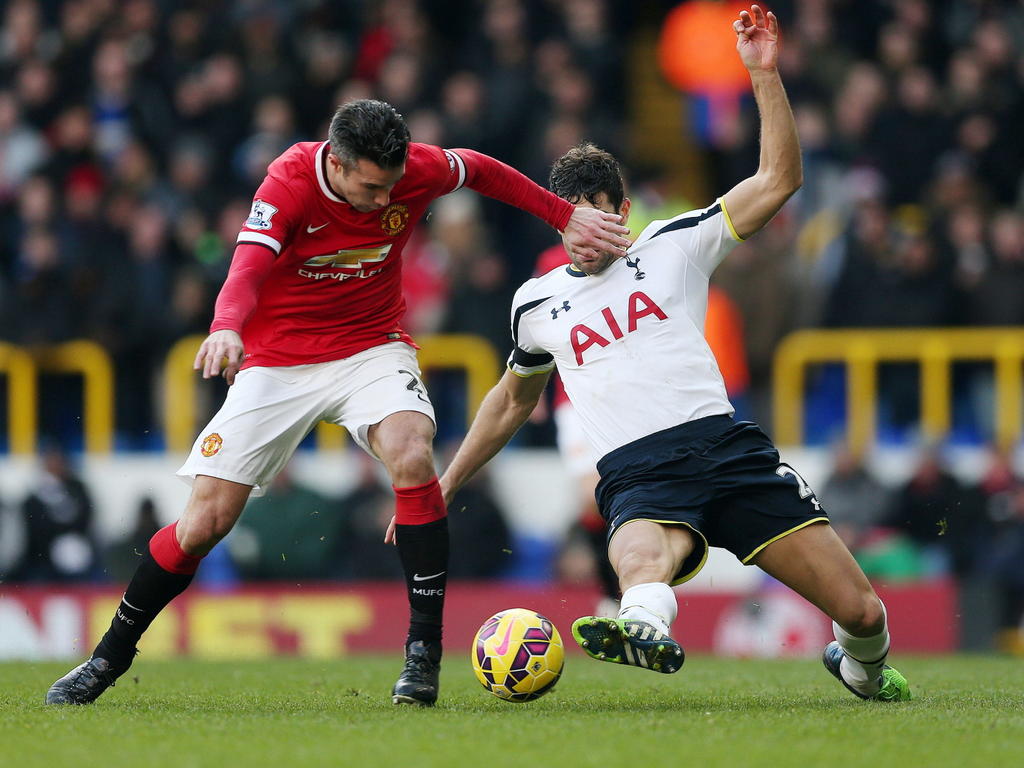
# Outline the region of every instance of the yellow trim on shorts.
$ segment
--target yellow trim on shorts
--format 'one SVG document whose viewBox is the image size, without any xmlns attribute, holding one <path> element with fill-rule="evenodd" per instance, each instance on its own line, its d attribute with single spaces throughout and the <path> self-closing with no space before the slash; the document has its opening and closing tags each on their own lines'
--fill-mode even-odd
<svg viewBox="0 0 1024 768">
<path fill-rule="evenodd" d="M 756 548 L 746 557 L 741 560 L 744 565 L 748 565 L 750 560 L 754 557 L 770 544 L 810 525 L 819 522 L 829 523 L 829 518 L 825 517 L 817 517 L 802 523 L 773 537 Z"/>
<path fill-rule="evenodd" d="M 739 242 L 744 242 L 746 239 L 739 236 L 734 226 L 724 200 L 724 197 L 720 197 L 718 201 L 721 207 L 725 221 L 732 237 Z"/>
<path fill-rule="evenodd" d="M 704 545 L 704 551 L 703 556 L 699 564 L 690 572 L 682 576 L 669 582 L 669 586 L 676 586 L 692 579 L 701 571 L 706 563 L 709 552 L 710 546 L 705 536 L 690 524 L 682 521 L 663 520 L 648 518 L 633 518 L 626 521 L 613 532 L 608 545 L 616 534 L 629 524 L 633 522 L 644 521 L 665 525 L 681 525 L 687 527 L 703 541 Z"/>
</svg>

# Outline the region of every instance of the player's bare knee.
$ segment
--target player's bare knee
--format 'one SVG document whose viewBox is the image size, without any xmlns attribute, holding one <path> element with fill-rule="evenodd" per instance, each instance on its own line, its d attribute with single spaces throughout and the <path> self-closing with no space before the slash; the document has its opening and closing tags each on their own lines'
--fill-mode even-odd
<svg viewBox="0 0 1024 768">
<path fill-rule="evenodd" d="M 394 449 L 389 457 L 383 457 L 392 479 L 393 484 L 397 487 L 406 487 L 420 485 L 429 482 L 436 474 L 430 442 L 422 439 L 417 436 L 412 436 Z"/>
<path fill-rule="evenodd" d="M 876 634 L 881 631 L 885 623 L 885 615 L 880 601 L 873 592 L 860 593 L 856 599 L 851 599 L 842 609 L 836 620 L 846 631 L 855 636 L 866 637 Z"/>
<path fill-rule="evenodd" d="M 644 542 L 630 547 L 621 553 L 616 562 L 616 571 L 622 583 L 628 584 L 645 583 L 655 581 L 668 581 L 672 574 L 672 558 L 669 552 Z"/>
</svg>

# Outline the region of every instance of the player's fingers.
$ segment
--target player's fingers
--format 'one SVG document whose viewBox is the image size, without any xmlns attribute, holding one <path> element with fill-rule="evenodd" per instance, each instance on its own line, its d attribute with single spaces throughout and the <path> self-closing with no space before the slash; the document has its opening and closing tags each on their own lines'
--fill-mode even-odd
<svg viewBox="0 0 1024 768">
<path fill-rule="evenodd" d="M 629 234 L 630 231 L 628 227 L 620 223 L 621 217 L 617 216 L 613 218 L 605 218 L 601 225 L 601 229 L 606 232 L 624 235 Z"/>
<path fill-rule="evenodd" d="M 384 543 L 396 544 L 395 535 L 395 518 L 396 517 L 392 516 L 386 531 L 384 539 Z"/>
<path fill-rule="evenodd" d="M 193 365 L 193 369 L 197 371 L 203 367 L 205 362 L 206 346 L 204 341 L 197 352 Z"/>
<path fill-rule="evenodd" d="M 757 5 L 753 5 L 752 8 L 756 25 L 757 26 L 762 28 L 766 26 L 765 17 L 763 10 Z"/>
<path fill-rule="evenodd" d="M 230 362 L 224 369 L 223 375 L 228 385 L 230 386 L 234 384 L 235 377 L 239 369 L 238 365 Z"/>
<path fill-rule="evenodd" d="M 203 369 L 203 378 L 211 378 L 211 368 L 214 355 L 214 351 L 211 346 L 208 346 L 204 352 Z"/>
<path fill-rule="evenodd" d="M 733 23 L 733 28 L 736 33 L 739 34 L 743 33 L 744 29 L 743 23 L 739 20 L 735 20 Z"/>
<path fill-rule="evenodd" d="M 224 350 L 222 344 L 215 344 L 212 348 L 209 357 L 209 367 L 210 377 L 214 377 L 220 375 L 221 369 L 221 365 L 224 355 Z"/>
<path fill-rule="evenodd" d="M 772 34 L 776 36 L 778 35 L 778 22 L 777 18 L 773 12 L 769 11 L 767 15 L 767 25 L 768 31 Z"/>
<path fill-rule="evenodd" d="M 740 11 L 740 20 L 744 27 L 748 27 L 753 26 L 754 23 L 749 12 L 745 10 Z"/>
</svg>

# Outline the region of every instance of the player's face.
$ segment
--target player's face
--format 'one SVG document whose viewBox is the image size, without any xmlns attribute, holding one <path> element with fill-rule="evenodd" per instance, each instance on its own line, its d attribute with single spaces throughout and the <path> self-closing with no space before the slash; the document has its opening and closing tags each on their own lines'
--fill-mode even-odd
<svg viewBox="0 0 1024 768">
<path fill-rule="evenodd" d="M 366 213 L 381 209 L 389 203 L 392 190 L 404 173 L 405 168 L 404 164 L 396 169 L 385 169 L 366 159 L 361 158 L 347 168 L 332 154 L 328 154 L 328 173 L 331 186 L 357 211 Z"/>
<path fill-rule="evenodd" d="M 620 257 L 622 253 L 603 252 L 598 256 L 577 253 L 566 243 L 563 235 L 563 243 L 574 267 L 582 272 L 590 275 L 599 273 L 606 269 L 615 259 Z M 621 222 L 624 226 L 628 219 L 630 207 L 630 199 L 624 198 L 621 208 L 616 210 L 605 192 L 601 192 L 596 196 L 597 206 L 585 199 L 579 201 L 575 205 L 596 208 L 605 212 L 621 215 Z"/>
</svg>

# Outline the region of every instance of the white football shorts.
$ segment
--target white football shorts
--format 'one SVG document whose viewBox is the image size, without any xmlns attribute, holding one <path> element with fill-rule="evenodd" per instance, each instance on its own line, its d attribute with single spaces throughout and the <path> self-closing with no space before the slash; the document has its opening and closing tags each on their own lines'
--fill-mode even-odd
<svg viewBox="0 0 1024 768">
<path fill-rule="evenodd" d="M 578 479 L 597 474 L 596 465 L 598 459 L 595 455 L 584 433 L 580 417 L 571 403 L 565 401 L 555 407 L 553 417 L 556 428 L 556 443 L 561 458 L 566 469 L 571 476 Z"/>
<path fill-rule="evenodd" d="M 189 455 L 177 474 L 190 484 L 197 475 L 206 475 L 253 486 L 252 495 L 259 496 L 288 462 L 299 444 L 320 420 L 342 425 L 363 450 L 376 457 L 368 443 L 368 429 L 388 416 L 401 411 L 417 411 L 436 421 L 413 348 L 401 341 L 370 348 L 348 358 L 323 363 L 280 367 L 251 367 L 238 372 L 224 403 L 196 440 Z"/>
</svg>

